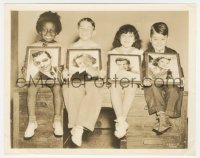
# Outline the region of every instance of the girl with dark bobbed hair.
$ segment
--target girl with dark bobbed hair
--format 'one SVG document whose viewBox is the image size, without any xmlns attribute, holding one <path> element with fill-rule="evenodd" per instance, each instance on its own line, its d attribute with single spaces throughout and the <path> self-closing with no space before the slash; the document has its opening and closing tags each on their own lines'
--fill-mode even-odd
<svg viewBox="0 0 200 158">
<path fill-rule="evenodd" d="M 141 42 L 138 32 L 134 26 L 129 24 L 128 24 L 121 26 L 117 32 L 116 34 L 112 45 L 113 45 L 113 49 L 117 47 L 123 46 L 122 45 L 120 41 L 121 35 L 123 34 L 132 33 L 134 36 L 135 40 L 132 45 L 132 47 L 134 47 L 138 49 L 142 48 L 141 47 Z"/>
<path fill-rule="evenodd" d="M 127 116 L 134 99 L 137 87 L 137 85 L 136 84 L 130 85 L 124 89 L 122 85 L 118 83 L 116 86 L 112 85 L 110 90 L 111 94 L 111 99 L 114 110 L 116 115 L 115 126 L 115 130 L 114 135 L 119 139 L 125 136 L 128 128 L 128 123 L 126 122 Z M 142 56 L 143 52 L 144 51 L 140 50 L 141 46 L 141 41 L 137 30 L 134 26 L 130 24 L 126 24 L 126 25 L 121 26 L 117 32 L 114 38 L 113 45 L 113 49 L 107 53 L 110 54 L 123 54 L 127 55 L 129 54 Z M 132 80 L 136 74 L 133 74 Z M 126 76 L 123 77 L 126 78 Z M 124 97 L 121 96 L 124 95 Z"/>
</svg>

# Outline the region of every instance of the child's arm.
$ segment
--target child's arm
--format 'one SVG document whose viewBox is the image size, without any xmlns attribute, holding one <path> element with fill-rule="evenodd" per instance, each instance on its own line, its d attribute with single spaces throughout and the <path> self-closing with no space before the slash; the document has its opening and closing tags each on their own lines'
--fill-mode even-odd
<svg viewBox="0 0 200 158">
<path fill-rule="evenodd" d="M 102 50 L 101 55 L 102 59 L 101 57 L 102 63 L 102 68 L 99 72 L 99 75 L 97 75 L 101 78 L 106 78 L 107 66 L 107 52 L 106 54 L 104 50 L 103 52 Z"/>
<path fill-rule="evenodd" d="M 19 76 L 23 78 L 27 77 L 25 76 L 27 72 L 27 68 L 28 58 L 28 53 L 26 52 L 24 60 L 24 63 L 20 70 L 20 72 Z"/>
<path fill-rule="evenodd" d="M 106 78 L 106 71 L 102 69 L 102 70 L 99 71 L 98 76 L 98 77 L 102 78 Z"/>
<path fill-rule="evenodd" d="M 66 80 L 70 78 L 70 74 L 67 68 L 62 71 L 62 76 L 63 80 Z"/>
<path fill-rule="evenodd" d="M 58 67 L 59 72 L 61 72 L 62 74 L 62 72 L 66 67 L 66 48 L 59 44 L 59 45 L 61 48 L 61 53 L 60 60 L 61 58 L 60 63 L 60 65 Z"/>
</svg>

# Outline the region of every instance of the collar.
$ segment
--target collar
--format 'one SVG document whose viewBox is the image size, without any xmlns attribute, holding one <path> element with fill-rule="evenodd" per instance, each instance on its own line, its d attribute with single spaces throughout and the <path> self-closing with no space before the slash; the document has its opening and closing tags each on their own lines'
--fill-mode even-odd
<svg viewBox="0 0 200 158">
<path fill-rule="evenodd" d="M 167 47 L 163 48 L 165 49 L 160 52 L 156 52 L 154 48 L 152 46 L 150 49 L 150 52 L 161 53 L 166 53 L 166 51 Z"/>
<path fill-rule="evenodd" d="M 44 43 L 42 45 L 43 47 L 47 47 L 49 43 L 56 43 L 56 41 L 55 40 L 48 42 L 43 39 L 41 39 L 40 42 Z"/>
</svg>

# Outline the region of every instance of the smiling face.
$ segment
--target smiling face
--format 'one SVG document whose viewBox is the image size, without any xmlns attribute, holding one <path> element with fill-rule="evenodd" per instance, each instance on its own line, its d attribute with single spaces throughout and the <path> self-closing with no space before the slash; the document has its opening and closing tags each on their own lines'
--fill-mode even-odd
<svg viewBox="0 0 200 158">
<path fill-rule="evenodd" d="M 153 47 L 157 53 L 162 52 L 165 50 L 165 47 L 167 43 L 167 39 L 168 37 L 166 34 L 165 36 L 161 34 L 154 32 L 151 37 L 151 40 L 150 38 Z"/>
<path fill-rule="evenodd" d="M 129 65 L 127 61 L 125 60 L 121 60 L 123 61 L 118 61 L 116 62 L 119 68 L 119 70 L 124 70 L 128 71 L 129 67 Z"/>
<path fill-rule="evenodd" d="M 55 25 L 51 22 L 48 22 L 44 23 L 42 30 L 40 33 L 41 36 L 43 40 L 45 40 L 47 42 L 52 42 L 55 38 L 57 34 L 56 31 Z"/>
<path fill-rule="evenodd" d="M 86 21 L 82 21 L 79 26 L 78 31 L 78 32 L 80 39 L 81 39 L 85 41 L 90 40 L 92 37 L 94 32 L 94 28 L 90 22 Z"/>
<path fill-rule="evenodd" d="M 163 58 L 159 60 L 158 63 L 158 67 L 165 69 L 169 69 L 169 66 L 170 60 L 166 59 L 167 58 Z"/>
<path fill-rule="evenodd" d="M 133 43 L 135 42 L 135 38 L 133 33 L 127 32 L 129 33 L 122 33 L 120 38 L 120 42 L 123 47 L 126 48 L 132 47 Z"/>
<path fill-rule="evenodd" d="M 38 71 L 45 72 L 49 72 L 51 68 L 51 60 L 47 55 L 46 53 L 43 53 L 33 58 L 34 65 L 40 70 Z"/>
</svg>

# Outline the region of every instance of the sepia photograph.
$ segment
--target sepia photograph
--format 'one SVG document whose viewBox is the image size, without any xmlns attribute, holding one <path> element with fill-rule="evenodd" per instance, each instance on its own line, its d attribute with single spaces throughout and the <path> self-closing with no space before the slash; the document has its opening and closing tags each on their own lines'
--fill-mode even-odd
<svg viewBox="0 0 200 158">
<path fill-rule="evenodd" d="M 195 85 L 195 34 L 191 26 L 195 26 L 195 5 L 171 4 L 122 4 L 49 4 L 17 5 L 7 4 L 6 9 L 6 33 L 8 37 L 6 41 L 6 48 L 9 53 L 5 60 L 7 65 L 6 69 L 8 77 L 6 84 L 10 89 L 4 94 L 10 94 L 6 97 L 5 120 L 5 149 L 7 153 L 35 154 L 36 152 L 41 154 L 84 155 L 120 154 L 139 155 L 189 155 L 194 153 L 195 135 L 195 97 L 194 93 Z M 44 85 L 39 82 L 48 83 Z M 131 84 L 126 83 L 131 80 Z"/>
</svg>

